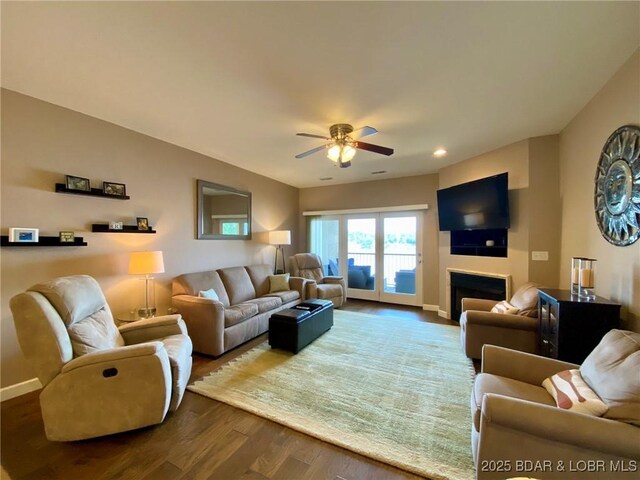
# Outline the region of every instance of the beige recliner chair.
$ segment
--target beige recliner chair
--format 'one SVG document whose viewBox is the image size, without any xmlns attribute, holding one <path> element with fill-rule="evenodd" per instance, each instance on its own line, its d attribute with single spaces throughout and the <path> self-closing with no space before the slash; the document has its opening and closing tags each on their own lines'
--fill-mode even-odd
<svg viewBox="0 0 640 480">
<path fill-rule="evenodd" d="M 311 280 L 307 285 L 306 297 L 323 299 L 332 301 L 336 308 L 340 307 L 346 300 L 347 289 L 343 276 L 325 276 L 323 269 L 322 262 L 319 256 L 311 253 L 300 253 L 289 258 L 291 276 L 305 278 Z"/>
<path fill-rule="evenodd" d="M 482 371 L 476 378 L 471 397 L 472 429 L 472 446 L 478 480 L 507 478 L 511 476 L 569 480 L 608 479 L 635 479 L 640 465 L 640 334 L 628 331 L 610 330 L 580 366 L 530 354 L 488 345 L 483 348 Z M 543 380 L 562 371 L 577 368 L 586 383 L 609 408 L 602 418 L 558 408 L 553 398 L 542 385 Z M 540 469 L 547 465 L 546 470 L 532 470 L 537 461 Z"/>
<path fill-rule="evenodd" d="M 167 412 L 178 407 L 190 376 L 192 344 L 180 315 L 163 316 L 140 321 L 116 329 L 110 309 L 96 280 L 89 276 L 80 275 L 58 278 L 49 282 L 36 285 L 11 299 L 10 304 L 20 345 L 25 356 L 34 368 L 43 388 L 40 395 L 40 403 L 47 439 L 57 441 L 73 441 L 130 430 L 162 422 Z"/>
<path fill-rule="evenodd" d="M 519 310 L 518 314 L 494 313 L 490 310 L 499 302 L 495 300 L 468 298 L 462 298 L 462 313 L 460 317 L 460 335 L 462 347 L 467 357 L 475 359 L 480 359 L 482 355 L 482 347 L 486 344 L 495 345 L 530 353 L 537 353 L 539 346 L 539 322 L 537 305 L 538 301 L 538 284 L 530 282 L 521 286 L 508 302 Z"/>
</svg>

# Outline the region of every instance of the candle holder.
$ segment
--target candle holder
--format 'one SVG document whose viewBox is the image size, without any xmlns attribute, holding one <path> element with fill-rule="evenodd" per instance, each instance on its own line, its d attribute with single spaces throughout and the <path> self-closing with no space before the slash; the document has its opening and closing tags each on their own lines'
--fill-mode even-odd
<svg viewBox="0 0 640 480">
<path fill-rule="evenodd" d="M 579 263 L 583 257 L 572 257 L 571 260 L 571 295 L 579 295 L 580 264 Z"/>
<path fill-rule="evenodd" d="M 595 299 L 595 259 L 581 258 L 579 260 L 579 297 L 590 300 Z"/>
</svg>

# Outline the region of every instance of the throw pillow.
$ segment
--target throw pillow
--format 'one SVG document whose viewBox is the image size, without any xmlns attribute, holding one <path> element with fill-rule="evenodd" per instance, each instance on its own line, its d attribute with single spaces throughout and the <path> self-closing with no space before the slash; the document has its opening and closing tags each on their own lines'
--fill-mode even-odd
<svg viewBox="0 0 640 480">
<path fill-rule="evenodd" d="M 207 298 L 212 300 L 219 301 L 219 298 L 217 294 L 213 288 L 207 290 L 199 292 L 198 296 L 203 298 Z"/>
<path fill-rule="evenodd" d="M 290 274 L 287 273 L 283 274 L 269 276 L 270 286 L 270 293 L 274 293 L 277 292 L 290 290 L 289 286 L 289 282 Z"/>
<path fill-rule="evenodd" d="M 545 389 L 552 395 L 558 407 L 564 409 L 579 413 L 596 416 L 603 416 L 609 408 L 586 383 L 583 379 L 578 369 L 573 369 L 560 372 L 544 380 L 542 384 Z"/>
<path fill-rule="evenodd" d="M 492 313 L 511 314 L 517 314 L 520 310 L 516 307 L 515 307 L 505 300 L 496 304 L 491 310 Z"/>
</svg>

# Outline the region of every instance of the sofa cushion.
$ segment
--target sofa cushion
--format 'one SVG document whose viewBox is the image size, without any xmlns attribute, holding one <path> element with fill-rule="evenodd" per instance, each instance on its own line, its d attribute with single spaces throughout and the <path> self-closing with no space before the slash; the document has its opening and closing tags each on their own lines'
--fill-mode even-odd
<svg viewBox="0 0 640 480">
<path fill-rule="evenodd" d="M 282 301 L 283 304 L 288 303 L 300 298 L 300 293 L 295 290 L 286 290 L 288 291 L 283 291 L 272 293 L 265 295 L 265 297 L 279 297 Z"/>
<path fill-rule="evenodd" d="M 562 371 L 544 380 L 542 385 L 554 399 L 558 407 L 564 409 L 583 414 L 597 416 L 601 416 L 607 411 L 608 407 L 583 380 L 578 369 L 571 369 Z"/>
<path fill-rule="evenodd" d="M 555 402 L 551 396 L 543 387 L 534 385 L 508 378 L 486 373 L 479 373 L 476 378 L 471 397 L 471 404 L 474 427 L 479 433 L 480 425 L 480 416 L 484 395 L 488 393 L 497 394 L 550 406 L 556 406 Z"/>
<path fill-rule="evenodd" d="M 270 287 L 269 280 L 269 276 L 273 274 L 273 265 L 260 264 L 245 267 L 248 273 L 256 293 L 256 297 L 259 297 L 269 293 Z"/>
<path fill-rule="evenodd" d="M 258 305 L 255 304 L 245 303 L 240 304 L 225 308 L 224 312 L 225 328 L 239 323 L 257 314 L 258 314 Z"/>
<path fill-rule="evenodd" d="M 258 313 L 263 313 L 272 310 L 276 309 L 283 304 L 281 297 L 264 296 L 259 298 L 255 299 L 248 300 L 244 303 L 257 305 L 258 309 Z"/>
<path fill-rule="evenodd" d="M 116 327 L 110 312 L 108 306 L 87 317 L 81 321 L 75 323 L 68 327 L 68 331 L 74 353 L 74 357 L 78 357 L 88 353 L 108 349 L 119 347 L 124 345 L 124 340 Z"/>
<path fill-rule="evenodd" d="M 230 306 L 230 301 L 220 276 L 217 271 L 207 271 L 184 274 L 179 276 L 174 279 L 172 283 L 172 296 L 185 295 L 198 296 L 199 292 L 213 288 L 218 296 L 220 301 L 226 307 Z"/>
<path fill-rule="evenodd" d="M 253 299 L 257 297 L 256 292 L 250 277 L 245 267 L 231 267 L 218 270 L 218 272 L 227 292 L 229 299 L 231 305 L 237 305 L 248 300 Z"/>
<path fill-rule="evenodd" d="M 328 299 L 336 297 L 342 297 L 343 293 L 342 286 L 339 284 L 321 284 L 317 286 L 317 292 L 318 298 L 323 299 Z"/>
<path fill-rule="evenodd" d="M 269 276 L 269 280 L 270 288 L 268 293 L 275 293 L 281 291 L 285 291 L 289 290 L 289 281 L 290 273 L 284 273 L 286 274 L 274 275 Z"/>
<path fill-rule="evenodd" d="M 580 366 L 580 372 L 585 381 L 590 386 L 609 408 L 603 417 L 630 423 L 640 427 L 640 333 L 618 330 L 610 330 Z"/>
<path fill-rule="evenodd" d="M 521 286 L 512 297 L 509 303 L 519 310 L 518 314 L 533 317 L 537 317 L 538 313 L 537 307 L 538 297 L 538 284 L 530 282 Z"/>
</svg>

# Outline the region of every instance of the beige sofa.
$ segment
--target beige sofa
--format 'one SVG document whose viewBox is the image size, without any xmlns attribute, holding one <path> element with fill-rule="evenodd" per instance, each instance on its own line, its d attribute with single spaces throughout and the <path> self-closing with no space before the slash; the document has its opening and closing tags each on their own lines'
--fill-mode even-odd
<svg viewBox="0 0 640 480">
<path fill-rule="evenodd" d="M 485 345 L 482 360 L 482 373 L 477 376 L 471 397 L 472 427 L 472 447 L 479 480 L 507 478 L 513 476 L 566 480 L 605 479 L 636 479 L 640 466 L 640 333 L 612 329 L 580 366 L 492 345 Z M 542 385 L 543 380 L 561 371 L 576 368 L 580 370 L 583 379 L 609 408 L 601 418 L 558 408 L 553 398 Z M 537 462 L 549 466 L 546 471 L 530 469 Z"/>
<path fill-rule="evenodd" d="M 118 329 L 98 283 L 90 276 L 78 275 L 58 278 L 32 287 L 11 299 L 10 304 L 21 349 L 43 385 L 40 402 L 46 437 L 55 441 L 74 441 L 131 430 L 162 422 L 167 412 L 177 410 L 190 376 L 192 363 L 191 357 L 192 347 L 185 325 L 179 315 L 171 315 L 133 322 Z"/>
<path fill-rule="evenodd" d="M 273 313 L 293 306 L 305 299 L 306 285 L 308 281 L 302 278 L 290 277 L 288 290 L 270 293 L 270 277 L 273 273 L 273 266 L 263 264 L 259 265 L 223 268 L 218 270 L 184 274 L 174 279 L 172 289 L 172 303 L 185 320 L 196 352 L 214 356 L 218 356 L 235 347 L 267 331 L 269 318 Z M 219 300 L 200 297 L 199 293 L 213 288 Z"/>
</svg>

